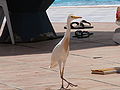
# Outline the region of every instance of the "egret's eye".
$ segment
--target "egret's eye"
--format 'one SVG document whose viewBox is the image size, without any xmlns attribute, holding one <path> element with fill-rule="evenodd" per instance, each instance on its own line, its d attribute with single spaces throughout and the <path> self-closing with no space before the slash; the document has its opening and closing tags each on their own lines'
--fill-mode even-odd
<svg viewBox="0 0 120 90">
<path fill-rule="evenodd" d="M 76 16 L 71 16 L 71 18 L 74 18 Z"/>
</svg>

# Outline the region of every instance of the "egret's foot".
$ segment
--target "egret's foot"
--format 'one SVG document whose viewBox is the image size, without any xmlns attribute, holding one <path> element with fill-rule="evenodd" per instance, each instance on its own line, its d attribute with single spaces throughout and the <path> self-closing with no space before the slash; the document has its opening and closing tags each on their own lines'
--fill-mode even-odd
<svg viewBox="0 0 120 90">
<path fill-rule="evenodd" d="M 65 79 L 66 78 L 60 77 L 67 83 L 68 83 L 67 87 L 66 88 L 70 87 L 69 86 L 73 87 L 77 87 L 78 85 L 73 84 Z"/>
<path fill-rule="evenodd" d="M 59 89 L 57 90 L 70 90 L 72 89 L 68 89 L 66 88 L 62 87 Z"/>
<path fill-rule="evenodd" d="M 73 84 L 69 82 L 67 82 L 68 84 L 66 88 L 70 87 L 69 86 L 73 87 L 77 87 L 78 85 Z"/>
</svg>

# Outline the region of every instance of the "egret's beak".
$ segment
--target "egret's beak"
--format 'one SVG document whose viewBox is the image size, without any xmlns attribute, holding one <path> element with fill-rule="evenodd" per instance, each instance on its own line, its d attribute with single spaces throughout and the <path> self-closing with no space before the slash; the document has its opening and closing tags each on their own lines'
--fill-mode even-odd
<svg viewBox="0 0 120 90">
<path fill-rule="evenodd" d="M 70 16 L 74 19 L 82 18 L 83 17 L 77 16 Z"/>
</svg>

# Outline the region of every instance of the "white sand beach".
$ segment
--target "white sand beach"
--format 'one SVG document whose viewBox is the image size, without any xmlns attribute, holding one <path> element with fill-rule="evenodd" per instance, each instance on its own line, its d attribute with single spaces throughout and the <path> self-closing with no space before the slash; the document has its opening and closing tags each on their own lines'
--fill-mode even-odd
<svg viewBox="0 0 120 90">
<path fill-rule="evenodd" d="M 47 11 L 48 14 L 51 21 L 54 22 L 66 22 L 66 18 L 69 14 L 73 14 L 78 15 L 84 17 L 81 19 L 84 19 L 91 22 L 115 22 L 115 18 L 116 8 L 118 6 L 85 6 L 87 7 L 83 6 L 85 7 L 81 6 L 82 7 L 78 6 L 76 7 L 72 6 L 74 7 L 50 7 Z"/>
</svg>

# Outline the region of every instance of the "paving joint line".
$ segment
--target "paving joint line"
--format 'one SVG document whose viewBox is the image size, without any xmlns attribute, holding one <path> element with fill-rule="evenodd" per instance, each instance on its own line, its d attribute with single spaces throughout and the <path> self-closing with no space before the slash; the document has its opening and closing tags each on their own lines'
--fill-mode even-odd
<svg viewBox="0 0 120 90">
<path fill-rule="evenodd" d="M 88 58 L 93 58 L 88 56 L 83 55 L 75 54 L 71 53 L 70 55 L 83 57 Z"/>
<path fill-rule="evenodd" d="M 42 69 L 55 72 L 59 72 L 57 70 L 49 69 L 51 68 L 39 67 Z"/>
<path fill-rule="evenodd" d="M 88 40 L 82 40 L 80 41 L 91 43 L 97 43 L 105 45 L 111 45 L 113 44 L 108 44 L 101 42 Z M 75 39 L 70 39 L 73 40 Z M 79 40 L 79 39 L 78 38 L 78 40 Z"/>
<path fill-rule="evenodd" d="M 97 59 L 102 58 L 103 60 L 103 57 L 99 56 L 95 57 L 83 56 L 85 55 L 73 54 L 74 53 L 70 54 L 70 55 L 83 57 L 86 58 Z M 112 63 L 120 64 L 119 62 L 112 61 L 104 59 L 106 61 L 108 61 Z"/>
<path fill-rule="evenodd" d="M 110 85 L 118 87 L 120 87 L 119 85 L 114 84 L 106 82 L 103 81 L 90 78 L 85 78 L 87 79 L 98 82 Z"/>
<path fill-rule="evenodd" d="M 0 81 L 0 84 L 13 88 L 17 89 L 18 90 L 23 90 L 23 89 L 16 87 L 9 85 L 8 85 L 4 83 L 1 83 Z"/>
</svg>

